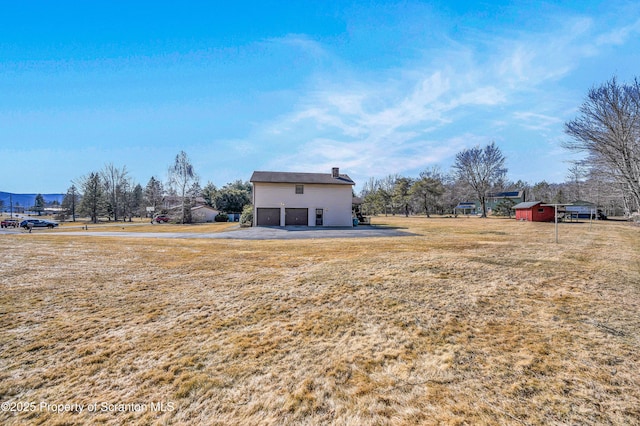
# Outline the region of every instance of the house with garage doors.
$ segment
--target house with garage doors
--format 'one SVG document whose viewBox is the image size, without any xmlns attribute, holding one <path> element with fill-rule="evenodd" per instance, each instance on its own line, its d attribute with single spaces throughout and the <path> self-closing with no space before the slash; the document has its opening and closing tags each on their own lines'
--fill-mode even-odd
<svg viewBox="0 0 640 426">
<path fill-rule="evenodd" d="M 340 174 L 338 168 L 333 168 L 331 173 L 308 173 L 255 171 L 250 180 L 253 186 L 254 226 L 288 226 L 292 225 L 311 226 L 353 226 L 352 213 L 352 188 L 355 184 L 348 175 Z"/>
</svg>

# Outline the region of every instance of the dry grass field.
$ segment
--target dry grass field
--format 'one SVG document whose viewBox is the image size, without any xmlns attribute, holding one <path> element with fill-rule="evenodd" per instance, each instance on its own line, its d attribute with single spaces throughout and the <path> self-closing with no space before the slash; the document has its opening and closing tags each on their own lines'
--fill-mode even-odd
<svg viewBox="0 0 640 426">
<path fill-rule="evenodd" d="M 223 222 L 213 223 L 191 224 L 187 225 L 167 223 L 159 224 L 151 224 L 148 219 L 144 220 L 137 219 L 131 222 L 101 222 L 94 224 L 87 221 L 71 222 L 65 222 L 58 228 L 54 230 L 57 232 L 75 232 L 79 231 L 98 232 L 104 231 L 113 232 L 166 233 L 174 232 L 187 233 L 203 233 L 222 232 L 231 227 L 238 225 L 238 222 Z M 86 228 L 87 229 L 79 229 L 77 228 Z"/>
<path fill-rule="evenodd" d="M 388 238 L 284 240 L 269 241 L 149 239 L 74 236 L 69 232 L 0 235 L 0 378 L 1 424 L 71 425 L 96 424 L 236 425 L 240 424 L 375 425 L 397 424 L 640 425 L 640 227 L 618 222 L 560 224 L 560 244 L 554 244 L 553 224 L 525 223 L 503 219 L 374 217 L 375 224 L 405 228 L 416 235 Z"/>
</svg>

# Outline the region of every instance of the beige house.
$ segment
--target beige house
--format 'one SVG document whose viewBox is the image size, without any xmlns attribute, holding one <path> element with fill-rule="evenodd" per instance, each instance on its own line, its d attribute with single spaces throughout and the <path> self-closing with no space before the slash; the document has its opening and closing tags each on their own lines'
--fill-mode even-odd
<svg viewBox="0 0 640 426">
<path fill-rule="evenodd" d="M 353 226 L 352 213 L 352 186 L 356 184 L 346 174 L 340 174 L 338 168 L 333 168 L 331 173 L 304 173 L 255 171 L 250 180 L 253 186 L 254 226 L 288 226 L 292 225 L 311 226 Z"/>
</svg>

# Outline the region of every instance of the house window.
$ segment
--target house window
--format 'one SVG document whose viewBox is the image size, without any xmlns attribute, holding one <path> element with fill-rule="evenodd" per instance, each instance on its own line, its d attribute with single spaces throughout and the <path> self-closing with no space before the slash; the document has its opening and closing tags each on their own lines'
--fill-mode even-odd
<svg viewBox="0 0 640 426">
<path fill-rule="evenodd" d="M 295 194 L 304 194 L 304 185 L 300 184 L 296 184 L 295 187 Z"/>
<path fill-rule="evenodd" d="M 538 208 L 538 213 L 543 213 L 544 212 L 544 208 Z"/>
</svg>

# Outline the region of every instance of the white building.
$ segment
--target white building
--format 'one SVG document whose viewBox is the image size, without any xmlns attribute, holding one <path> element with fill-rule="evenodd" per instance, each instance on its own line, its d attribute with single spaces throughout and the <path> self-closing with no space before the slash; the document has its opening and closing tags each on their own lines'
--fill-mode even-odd
<svg viewBox="0 0 640 426">
<path fill-rule="evenodd" d="M 274 172 L 258 171 L 254 172 L 250 180 L 253 186 L 254 226 L 287 226 L 292 225 L 315 226 L 353 226 L 352 213 L 352 186 L 356 184 L 346 174 L 340 174 L 338 168 L 333 168 L 331 173 L 308 173 Z"/>
</svg>

